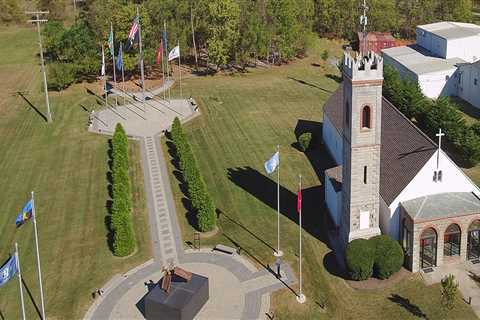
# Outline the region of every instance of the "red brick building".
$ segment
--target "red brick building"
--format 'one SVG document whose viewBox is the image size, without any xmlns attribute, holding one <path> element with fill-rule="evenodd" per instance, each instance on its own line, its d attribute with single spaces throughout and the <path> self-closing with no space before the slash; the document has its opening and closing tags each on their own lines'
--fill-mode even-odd
<svg viewBox="0 0 480 320">
<path fill-rule="evenodd" d="M 371 32 L 367 33 L 365 41 L 364 32 L 357 32 L 358 40 L 358 50 L 361 52 L 367 52 L 372 51 L 378 54 L 381 54 L 381 50 L 387 48 L 396 47 L 396 41 L 394 37 L 389 33 L 375 32 Z"/>
</svg>

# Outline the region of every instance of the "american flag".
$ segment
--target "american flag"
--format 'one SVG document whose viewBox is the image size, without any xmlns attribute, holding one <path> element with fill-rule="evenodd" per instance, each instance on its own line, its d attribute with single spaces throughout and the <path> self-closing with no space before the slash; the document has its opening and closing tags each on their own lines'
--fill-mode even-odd
<svg viewBox="0 0 480 320">
<path fill-rule="evenodd" d="M 127 48 L 125 49 L 129 50 L 133 44 L 134 42 L 139 29 L 139 21 L 138 17 L 136 17 L 132 24 L 130 31 L 128 35 L 128 39 Z"/>
</svg>

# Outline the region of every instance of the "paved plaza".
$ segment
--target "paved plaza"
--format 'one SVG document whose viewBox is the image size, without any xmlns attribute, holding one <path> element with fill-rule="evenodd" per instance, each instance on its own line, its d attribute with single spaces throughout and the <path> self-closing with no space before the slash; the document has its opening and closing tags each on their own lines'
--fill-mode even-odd
<svg viewBox="0 0 480 320">
<path fill-rule="evenodd" d="M 148 291 L 148 284 L 158 282 L 162 276 L 162 269 L 172 264 L 180 266 L 188 271 L 209 277 L 210 298 L 195 319 L 265 319 L 270 306 L 270 293 L 289 286 L 297 281 L 289 265 L 282 265 L 282 277 L 280 281 L 270 270 L 256 268 L 245 258 L 237 254 L 230 255 L 206 249 L 198 251 L 184 251 L 166 164 L 166 159 L 160 144 L 160 137 L 171 125 L 175 116 L 185 122 L 201 114 L 189 100 L 173 100 L 169 101 L 153 97 L 144 103 L 134 102 L 116 107 L 108 107 L 91 114 L 90 132 L 111 135 L 117 123 L 121 123 L 129 137 L 139 140 L 141 145 L 141 155 L 153 253 L 153 259 L 122 275 L 116 275 L 103 287 L 104 295 L 96 299 L 85 316 L 85 319 L 143 319 L 143 298 Z"/>
<path fill-rule="evenodd" d="M 480 264 L 474 264 L 469 261 L 465 262 L 447 264 L 447 263 L 439 267 L 435 267 L 433 272 L 426 273 L 421 271 L 422 276 L 427 285 L 438 283 L 446 276 L 453 274 L 458 282 L 460 291 L 465 301 L 469 301 L 471 297 L 471 306 L 476 315 L 480 318 Z"/>
</svg>

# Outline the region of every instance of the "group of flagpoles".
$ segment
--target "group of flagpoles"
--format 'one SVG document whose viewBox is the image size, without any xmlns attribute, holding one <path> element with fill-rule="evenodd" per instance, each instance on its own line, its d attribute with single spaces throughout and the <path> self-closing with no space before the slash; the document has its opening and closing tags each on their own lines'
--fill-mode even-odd
<svg viewBox="0 0 480 320">
<path fill-rule="evenodd" d="M 141 25 L 140 21 L 139 8 L 137 4 L 137 11 L 138 25 L 139 41 L 140 61 L 141 82 L 142 88 L 142 101 L 144 104 L 145 100 L 145 96 L 144 77 L 144 61 L 142 44 L 141 31 Z M 144 112 L 146 112 L 145 108 L 145 104 L 144 107 Z"/>
<path fill-rule="evenodd" d="M 115 52 L 114 39 L 113 26 L 111 22 L 110 24 L 110 30 L 112 37 L 112 49 L 111 47 L 112 53 L 111 51 L 112 59 L 113 71 L 114 85 L 114 89 L 116 89 L 116 82 L 117 84 L 116 77 L 116 69 Z M 118 104 L 117 93 L 115 96 L 115 106 L 119 105 Z"/>
</svg>

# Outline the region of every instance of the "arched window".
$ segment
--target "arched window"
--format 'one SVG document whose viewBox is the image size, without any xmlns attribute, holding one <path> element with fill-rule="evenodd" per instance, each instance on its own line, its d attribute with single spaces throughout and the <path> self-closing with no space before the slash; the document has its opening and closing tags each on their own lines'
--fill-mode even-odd
<svg viewBox="0 0 480 320">
<path fill-rule="evenodd" d="M 437 248 L 437 234 L 433 228 L 428 228 L 422 232 L 420 240 L 420 258 L 421 268 L 424 268 L 436 266 Z"/>
<path fill-rule="evenodd" d="M 480 220 L 474 220 L 470 225 L 468 229 L 467 248 L 467 259 L 470 260 L 475 259 L 479 259 L 480 257 Z"/>
<path fill-rule="evenodd" d="M 350 116 L 350 107 L 348 101 L 347 101 L 345 105 L 345 123 L 348 127 L 349 124 Z"/>
<path fill-rule="evenodd" d="M 362 128 L 371 128 L 371 110 L 369 106 L 364 106 L 362 110 Z"/>
<path fill-rule="evenodd" d="M 449 256 L 460 255 L 461 232 L 460 227 L 456 224 L 452 224 L 447 227 L 447 228 L 444 235 L 444 254 L 445 256 Z"/>
</svg>

